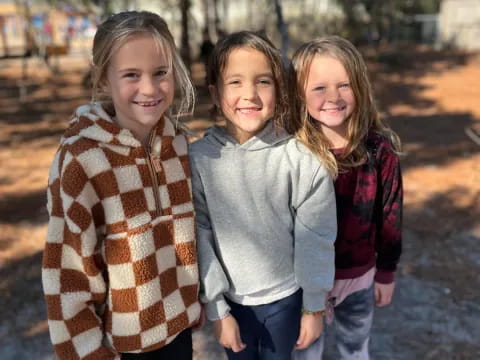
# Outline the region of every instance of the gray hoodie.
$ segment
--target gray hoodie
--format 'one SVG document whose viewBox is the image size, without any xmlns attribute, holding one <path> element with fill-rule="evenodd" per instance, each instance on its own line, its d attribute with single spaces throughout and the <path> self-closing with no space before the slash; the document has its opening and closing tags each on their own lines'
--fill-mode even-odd
<svg viewBox="0 0 480 360">
<path fill-rule="evenodd" d="M 271 120 L 262 131 L 241 145 L 221 127 L 215 126 L 208 130 L 205 137 L 191 145 L 190 154 L 194 203 L 196 212 L 198 236 L 197 241 L 201 282 L 200 300 L 206 304 L 207 316 L 211 321 L 222 318 L 230 311 L 224 297 L 244 305 L 257 305 L 270 303 L 290 295 L 299 289 L 303 288 L 303 307 L 308 310 L 315 311 L 324 309 L 325 295 L 332 288 L 334 273 L 334 243 L 337 228 L 335 199 L 333 183 L 326 170 L 310 151 L 281 129 L 275 130 Z"/>
</svg>

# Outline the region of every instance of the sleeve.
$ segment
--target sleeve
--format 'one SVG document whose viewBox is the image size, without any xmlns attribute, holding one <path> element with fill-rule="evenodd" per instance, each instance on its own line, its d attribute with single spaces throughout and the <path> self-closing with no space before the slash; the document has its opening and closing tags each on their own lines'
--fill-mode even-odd
<svg viewBox="0 0 480 360">
<path fill-rule="evenodd" d="M 215 249 L 215 241 L 209 215 L 208 206 L 205 195 L 204 187 L 193 157 L 191 156 L 190 165 L 192 173 L 192 187 L 197 229 L 197 249 L 200 277 L 200 301 L 205 304 L 206 314 L 207 318 L 211 321 L 221 319 L 227 316 L 230 310 L 223 294 L 229 290 L 230 284 L 221 263 L 218 258 Z"/>
<path fill-rule="evenodd" d="M 302 191 L 303 186 L 299 186 L 300 195 L 295 206 L 296 212 L 294 230 L 295 247 L 294 260 L 295 274 L 297 282 L 303 290 L 303 307 L 310 311 L 319 311 L 325 309 L 325 299 L 327 292 L 332 289 L 335 269 L 334 258 L 334 242 L 336 238 L 337 230 L 336 203 L 333 182 L 323 166 L 320 166 L 314 174 L 310 184 L 305 185 L 306 191 Z"/>
<path fill-rule="evenodd" d="M 49 214 L 49 220 L 46 244 L 43 257 L 42 278 L 44 295 L 46 300 L 50 335 L 56 354 L 60 360 L 82 359 L 95 360 L 120 359 L 120 355 L 104 345 L 104 327 L 94 308 L 104 304 L 106 297 L 106 282 L 102 274 L 97 245 L 97 237 L 92 214 L 92 206 L 98 199 L 80 163 L 70 153 L 58 151 L 50 171 L 47 193 L 47 206 Z"/>
<path fill-rule="evenodd" d="M 381 168 L 379 173 L 380 179 L 380 196 L 382 201 L 380 210 L 381 216 L 378 217 L 377 229 L 376 248 L 377 257 L 376 262 L 377 271 L 375 277 L 376 282 L 387 284 L 394 282 L 394 276 L 400 257 L 402 249 L 401 238 L 403 198 L 402 180 L 399 157 L 390 150 L 381 152 L 379 161 Z"/>
</svg>

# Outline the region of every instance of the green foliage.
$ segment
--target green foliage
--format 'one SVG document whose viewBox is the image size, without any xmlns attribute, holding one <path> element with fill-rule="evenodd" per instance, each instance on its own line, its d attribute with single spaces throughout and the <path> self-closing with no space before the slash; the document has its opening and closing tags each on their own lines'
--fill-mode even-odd
<svg viewBox="0 0 480 360">
<path fill-rule="evenodd" d="M 345 25 L 347 36 L 353 41 L 357 43 L 363 41 L 367 34 L 374 34 L 379 38 L 388 41 L 394 24 L 405 19 L 407 16 L 418 14 L 427 14 L 438 13 L 441 0 L 385 0 L 381 1 L 377 0 L 337 0 L 338 4 L 342 7 L 345 15 Z"/>
</svg>

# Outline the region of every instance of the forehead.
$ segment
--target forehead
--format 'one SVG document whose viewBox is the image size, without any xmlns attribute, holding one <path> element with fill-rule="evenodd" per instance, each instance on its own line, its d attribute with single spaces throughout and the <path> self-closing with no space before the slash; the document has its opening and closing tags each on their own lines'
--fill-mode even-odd
<svg viewBox="0 0 480 360">
<path fill-rule="evenodd" d="M 260 51 L 247 47 L 235 48 L 229 53 L 223 73 L 224 77 L 239 75 L 248 76 L 248 75 L 272 73 L 271 64 L 266 55 Z"/>
<path fill-rule="evenodd" d="M 150 66 L 154 67 L 163 66 L 168 66 L 170 62 L 170 57 L 171 55 L 166 45 L 161 40 L 154 38 L 152 35 L 146 34 L 132 36 L 126 39 L 113 54 L 111 59 L 111 63 L 114 68 L 141 68 Z"/>
<path fill-rule="evenodd" d="M 328 55 L 317 54 L 313 59 L 309 71 L 309 80 L 322 79 L 326 80 L 330 79 L 341 80 L 348 80 L 348 74 L 344 66 L 341 61 L 336 58 L 332 56 Z"/>
</svg>

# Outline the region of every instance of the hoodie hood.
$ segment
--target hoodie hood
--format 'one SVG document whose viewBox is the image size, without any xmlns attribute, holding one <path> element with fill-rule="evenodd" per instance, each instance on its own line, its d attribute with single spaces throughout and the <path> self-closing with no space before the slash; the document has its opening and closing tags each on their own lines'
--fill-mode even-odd
<svg viewBox="0 0 480 360">
<path fill-rule="evenodd" d="M 275 127 L 273 121 L 269 120 L 264 129 L 241 145 L 237 140 L 226 132 L 225 128 L 217 125 L 208 129 L 205 134 L 205 140 L 212 145 L 218 148 L 222 148 L 225 150 L 229 150 L 242 149 L 246 151 L 253 151 L 260 150 L 271 147 L 283 141 L 292 137 L 292 135 L 288 134 L 282 127 Z"/>
<path fill-rule="evenodd" d="M 123 147 L 135 148 L 142 147 L 141 141 L 136 138 L 130 130 L 119 127 L 105 110 L 99 102 L 92 102 L 89 104 L 83 105 L 77 108 L 72 119 L 70 120 L 69 125 L 62 138 L 61 143 L 67 143 L 78 139 L 79 137 L 89 139 L 113 147 Z M 154 129 L 156 137 L 175 137 L 175 129 L 172 123 L 163 116 Z M 158 147 L 155 140 L 151 147 Z"/>
</svg>

